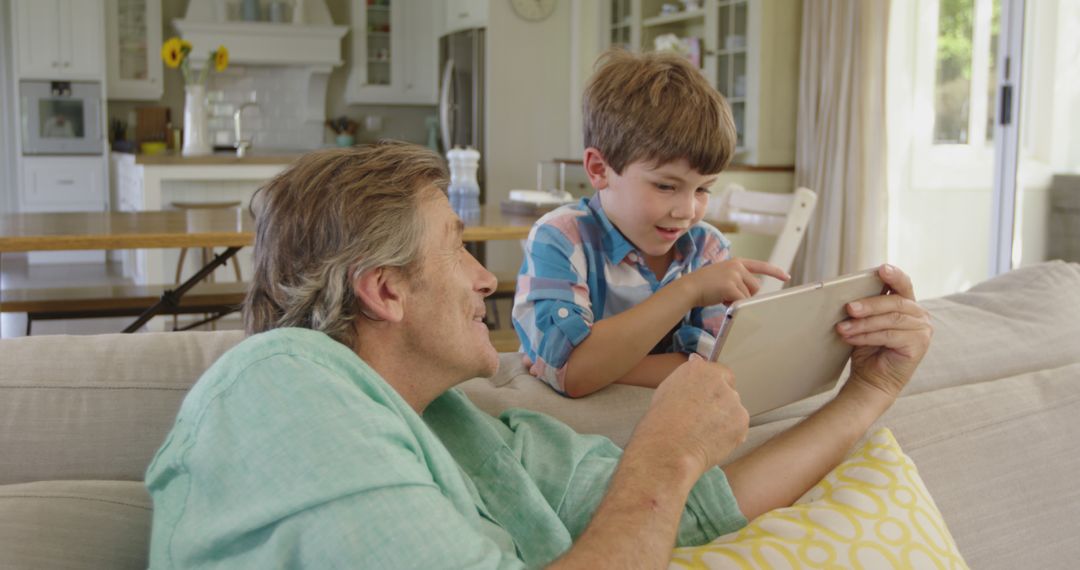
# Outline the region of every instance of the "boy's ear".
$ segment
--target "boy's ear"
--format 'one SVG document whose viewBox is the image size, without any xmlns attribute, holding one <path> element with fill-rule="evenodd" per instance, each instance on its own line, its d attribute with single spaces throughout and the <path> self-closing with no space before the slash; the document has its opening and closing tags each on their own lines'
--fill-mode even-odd
<svg viewBox="0 0 1080 570">
<path fill-rule="evenodd" d="M 593 147 L 585 148 L 583 160 L 583 166 L 591 184 L 596 190 L 601 190 L 605 189 L 609 186 L 608 173 L 608 165 L 599 150 Z"/>
<path fill-rule="evenodd" d="M 405 299 L 407 291 L 406 281 L 401 273 L 393 268 L 378 267 L 369 270 L 353 279 L 352 285 L 354 294 L 361 303 L 364 316 L 371 320 L 378 321 L 399 322 L 403 319 Z"/>
</svg>

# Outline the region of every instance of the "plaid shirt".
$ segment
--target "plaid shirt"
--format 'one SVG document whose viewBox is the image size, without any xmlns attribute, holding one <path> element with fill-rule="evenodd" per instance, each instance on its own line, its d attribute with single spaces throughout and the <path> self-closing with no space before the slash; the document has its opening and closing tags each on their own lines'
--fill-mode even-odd
<svg viewBox="0 0 1080 570">
<path fill-rule="evenodd" d="M 617 230 L 603 211 L 599 194 L 548 213 L 535 224 L 526 243 L 524 260 L 518 277 L 513 312 L 513 323 L 525 351 L 533 363 L 531 373 L 547 382 L 560 393 L 564 393 L 565 367 L 572 350 L 587 337 L 594 322 L 616 315 L 642 302 L 662 287 L 699 267 L 729 259 L 730 242 L 717 230 L 704 222 L 696 224 L 674 244 L 674 259 L 659 282 L 644 260 L 643 254 Z M 695 308 L 686 314 L 670 336 L 666 336 L 653 352 L 700 353 L 708 358 L 727 307 L 718 305 L 713 307 Z"/>
</svg>

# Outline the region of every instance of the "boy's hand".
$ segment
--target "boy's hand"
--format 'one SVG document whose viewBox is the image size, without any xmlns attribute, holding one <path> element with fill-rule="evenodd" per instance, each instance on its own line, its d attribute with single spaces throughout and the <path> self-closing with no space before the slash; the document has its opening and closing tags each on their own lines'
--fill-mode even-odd
<svg viewBox="0 0 1080 570">
<path fill-rule="evenodd" d="M 753 274 L 767 275 L 786 282 L 790 279 L 789 275 L 779 267 L 763 261 L 738 258 L 732 258 L 722 262 L 710 264 L 688 274 L 684 279 L 688 279 L 693 289 L 694 307 L 700 307 L 731 303 L 737 300 L 750 297 L 760 289 L 760 281 Z"/>
</svg>

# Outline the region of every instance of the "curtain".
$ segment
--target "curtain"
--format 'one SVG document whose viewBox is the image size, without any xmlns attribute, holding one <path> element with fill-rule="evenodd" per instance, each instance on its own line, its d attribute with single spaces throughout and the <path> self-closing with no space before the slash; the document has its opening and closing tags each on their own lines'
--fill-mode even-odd
<svg viewBox="0 0 1080 570">
<path fill-rule="evenodd" d="M 817 281 L 879 264 L 885 261 L 887 229 L 885 94 L 886 48 L 890 0 L 806 0 L 803 5 L 796 143 L 795 186 L 806 186 L 818 194 L 817 211 L 806 234 L 804 255 L 797 261 L 792 275 L 799 282 Z"/>
</svg>

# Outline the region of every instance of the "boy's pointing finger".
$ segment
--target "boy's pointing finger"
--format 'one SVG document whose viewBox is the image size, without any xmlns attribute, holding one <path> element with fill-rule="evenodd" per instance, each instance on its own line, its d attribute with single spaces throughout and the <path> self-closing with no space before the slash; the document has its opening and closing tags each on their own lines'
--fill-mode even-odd
<svg viewBox="0 0 1080 570">
<path fill-rule="evenodd" d="M 764 261 L 749 259 L 743 259 L 742 262 L 745 268 L 752 273 L 761 275 L 765 275 L 773 277 L 782 281 L 786 281 L 790 280 L 790 275 L 779 267 Z"/>
</svg>

